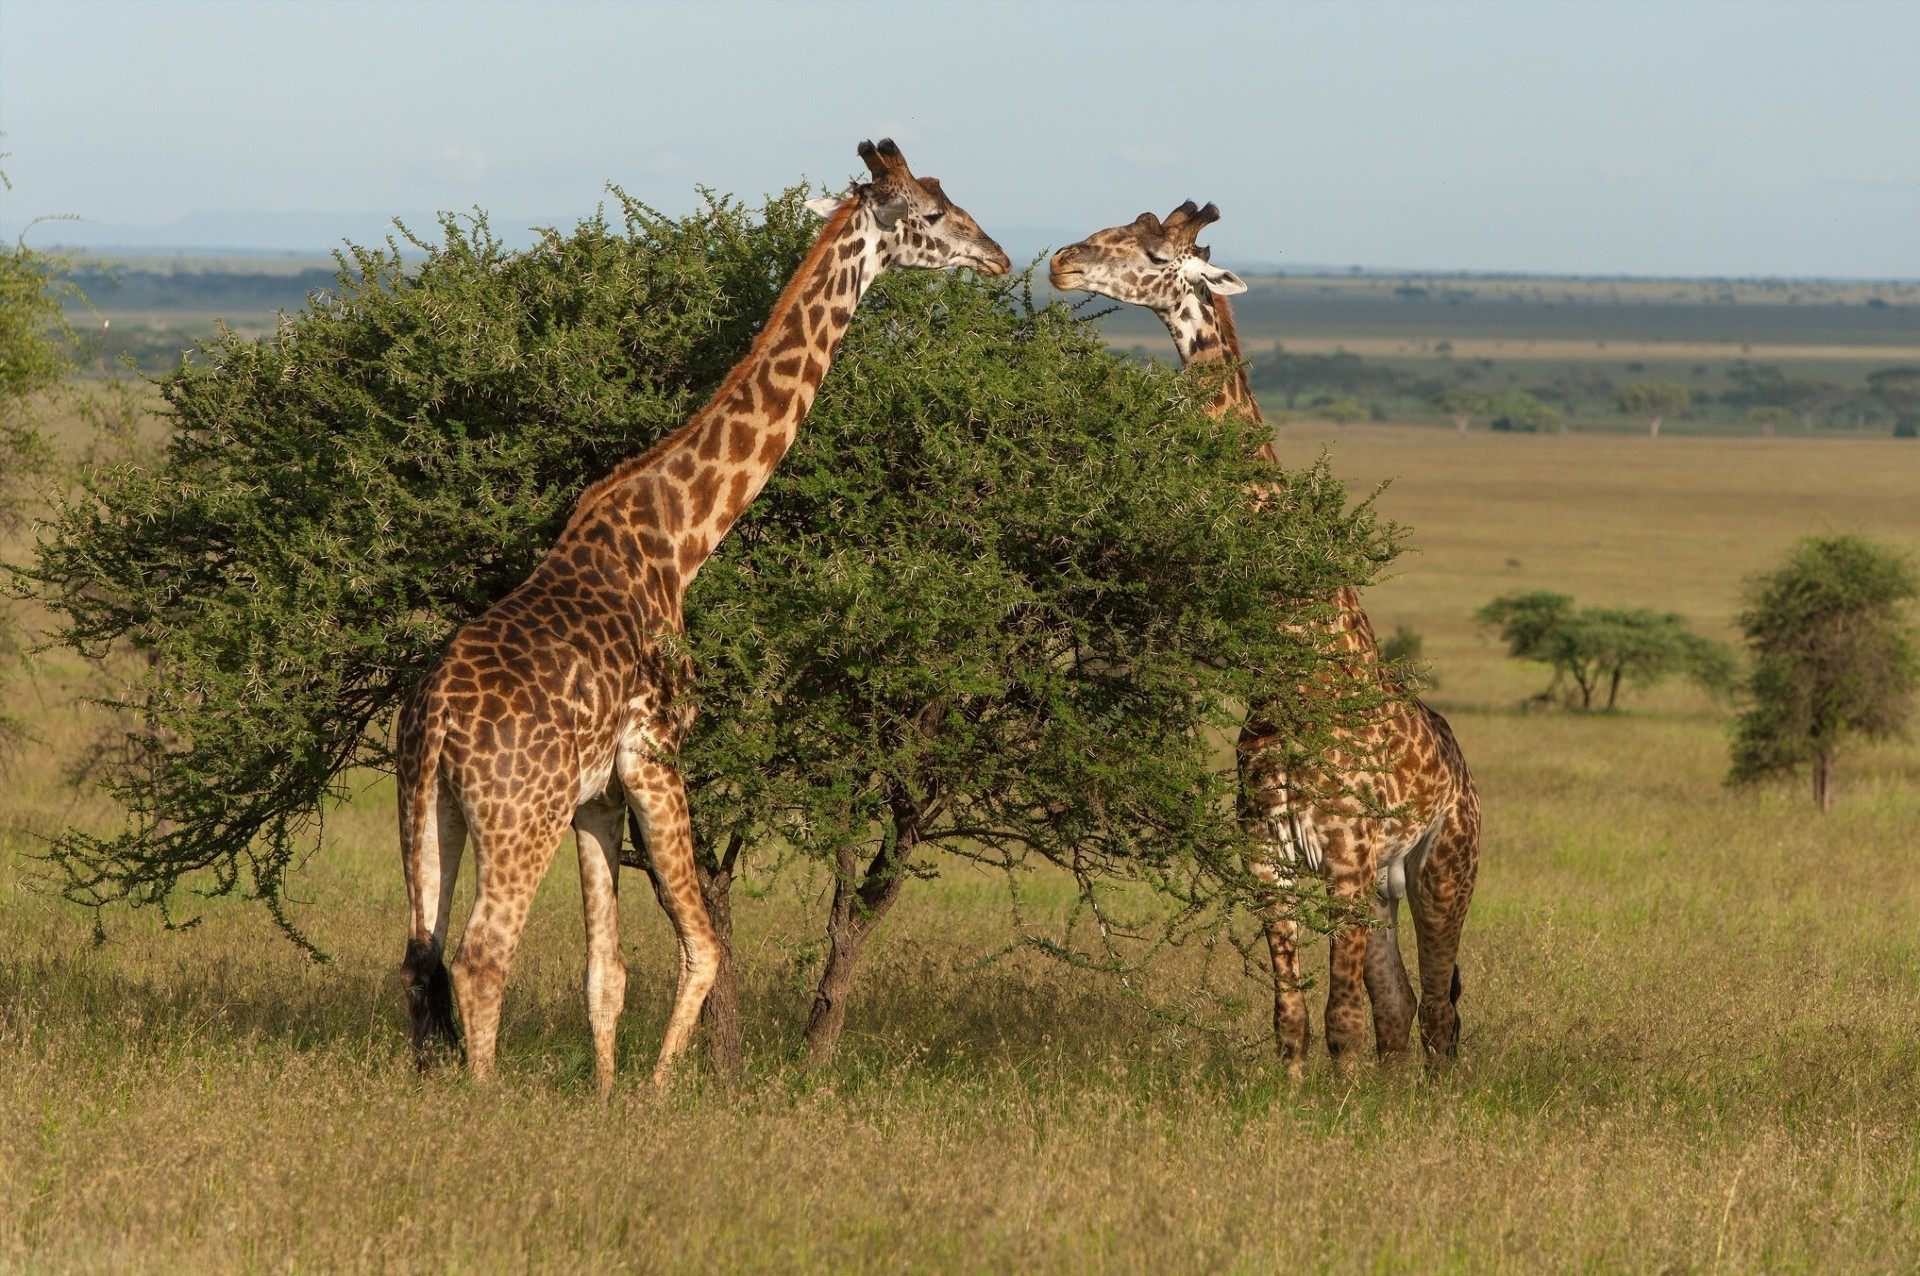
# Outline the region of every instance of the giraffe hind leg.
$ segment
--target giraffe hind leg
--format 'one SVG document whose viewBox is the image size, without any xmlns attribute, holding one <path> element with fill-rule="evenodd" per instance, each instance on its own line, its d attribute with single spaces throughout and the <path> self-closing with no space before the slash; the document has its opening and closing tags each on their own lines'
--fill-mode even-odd
<svg viewBox="0 0 1920 1276">
<path fill-rule="evenodd" d="M 536 891 L 564 834 L 570 811 L 550 808 L 501 817 L 498 824 L 477 827 L 475 855 L 478 881 L 475 901 L 451 969 L 453 987 L 466 1033 L 466 1051 L 469 1074 L 478 1082 L 490 1078 L 494 1068 L 498 1029 L 507 976 Z"/>
<path fill-rule="evenodd" d="M 667 1084 L 675 1059 L 685 1048 L 719 968 L 720 948 L 697 879 L 691 823 L 683 782 L 676 767 L 652 756 L 642 747 L 622 754 L 620 779 L 642 827 L 657 897 L 667 910 L 679 942 L 681 964 L 673 1008 L 653 1076 L 656 1086 Z"/>
<path fill-rule="evenodd" d="M 1413 990 L 1398 943 L 1398 916 L 1400 896 L 1385 882 L 1371 905 L 1373 927 L 1368 933 L 1366 960 L 1366 987 L 1371 1005 L 1377 1053 L 1382 1060 L 1399 1059 L 1407 1053 L 1415 1009 Z"/>
<path fill-rule="evenodd" d="M 1457 961 L 1461 937 L 1477 874 L 1479 838 L 1478 804 L 1458 800 L 1412 878 L 1409 898 L 1419 947 L 1421 1035 L 1429 1067 L 1438 1067 L 1458 1054 L 1460 1018 L 1457 1006 L 1462 986 Z"/>
<path fill-rule="evenodd" d="M 603 1098 L 611 1091 L 614 1078 L 617 1025 L 624 1006 L 627 971 L 619 950 L 617 881 L 626 808 L 616 792 L 614 803 L 599 802 L 580 808 L 575 817 L 587 945 L 587 963 L 584 981 L 588 1017 L 594 1039 L 597 1086 Z"/>
</svg>

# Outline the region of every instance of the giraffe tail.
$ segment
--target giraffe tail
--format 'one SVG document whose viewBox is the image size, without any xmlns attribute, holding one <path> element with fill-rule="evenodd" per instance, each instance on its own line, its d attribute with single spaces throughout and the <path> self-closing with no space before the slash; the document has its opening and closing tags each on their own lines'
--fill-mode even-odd
<svg viewBox="0 0 1920 1276">
<path fill-rule="evenodd" d="M 452 888 L 442 873 L 440 756 L 445 732 L 438 715 L 425 711 L 428 696 L 416 693 L 403 707 L 395 736 L 402 742 L 414 741 L 414 748 L 402 748 L 397 769 L 401 843 L 410 911 L 409 933 L 401 971 L 407 992 L 411 1045 L 416 1066 L 424 1070 L 433 1064 L 442 1044 L 458 1049 L 461 1038 L 454 1019 L 451 979 L 444 959 L 444 937 L 438 929 L 441 890 Z"/>
</svg>

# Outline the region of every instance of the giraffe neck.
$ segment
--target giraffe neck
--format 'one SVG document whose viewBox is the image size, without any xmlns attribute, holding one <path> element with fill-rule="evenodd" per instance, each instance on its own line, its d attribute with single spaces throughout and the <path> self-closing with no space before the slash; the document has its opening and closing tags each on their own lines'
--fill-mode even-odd
<svg viewBox="0 0 1920 1276">
<path fill-rule="evenodd" d="M 764 487 L 796 436 L 863 294 L 891 261 L 879 225 L 857 197 L 841 205 L 780 295 L 750 349 L 706 403 L 682 427 L 584 491 L 567 528 L 568 536 L 606 517 L 633 530 L 651 567 L 669 567 L 680 597 L 715 548 Z"/>
<path fill-rule="evenodd" d="M 1216 296 L 1200 285 L 1185 293 L 1177 308 L 1160 313 L 1184 365 L 1231 360 L 1236 366 L 1208 405 L 1209 414 L 1218 417 L 1233 411 L 1258 422 L 1265 419 L 1250 388 L 1230 305 L 1224 296 Z M 1262 453 L 1272 459 L 1269 446 Z"/>
<path fill-rule="evenodd" d="M 1224 296 L 1214 296 L 1197 287 L 1179 309 L 1161 315 L 1178 347 L 1184 365 L 1228 359 L 1239 365 L 1206 407 L 1209 414 L 1217 418 L 1235 411 L 1256 421 L 1265 421 L 1248 380 L 1230 305 Z M 1334 597 L 1336 614 L 1328 627 L 1339 636 L 1340 647 L 1364 656 L 1377 652 L 1376 638 L 1355 588 L 1343 585 Z M 1262 460 L 1279 460 L 1270 442 L 1263 442 L 1257 454 Z"/>
</svg>

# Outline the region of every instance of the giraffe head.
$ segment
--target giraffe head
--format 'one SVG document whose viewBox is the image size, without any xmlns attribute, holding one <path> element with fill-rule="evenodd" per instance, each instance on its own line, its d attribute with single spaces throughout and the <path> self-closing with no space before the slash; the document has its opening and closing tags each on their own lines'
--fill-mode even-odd
<svg viewBox="0 0 1920 1276">
<path fill-rule="evenodd" d="M 1231 272 L 1210 263 L 1210 250 L 1194 243 L 1200 230 L 1220 217 L 1217 207 L 1210 203 L 1201 209 L 1188 200 L 1163 219 L 1148 211 L 1125 225 L 1102 230 L 1056 252 L 1050 262 L 1050 280 L 1055 288 L 1083 290 L 1152 309 L 1164 316 L 1176 313 L 1200 296 L 1237 294 L 1246 290 L 1245 282 Z"/>
<path fill-rule="evenodd" d="M 830 219 L 848 199 L 856 200 L 871 214 L 881 240 L 875 247 L 882 265 L 937 269 L 967 266 L 986 276 L 1008 273 L 1012 264 L 1003 249 L 983 232 L 971 216 L 947 197 L 937 179 L 912 175 L 903 154 L 890 138 L 860 143 L 859 152 L 872 174 L 872 182 L 857 184 L 847 196 L 810 201 L 808 207 Z"/>
</svg>

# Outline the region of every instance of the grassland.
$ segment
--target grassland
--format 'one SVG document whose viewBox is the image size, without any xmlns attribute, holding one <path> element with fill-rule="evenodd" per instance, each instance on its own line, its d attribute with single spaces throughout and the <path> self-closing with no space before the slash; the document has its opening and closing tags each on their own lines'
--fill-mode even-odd
<svg viewBox="0 0 1920 1276">
<path fill-rule="evenodd" d="M 0 816 L 0 1267 L 25 1270 L 630 1271 L 738 1269 L 1168 1271 L 1913 1270 L 1920 1225 L 1920 746 L 1888 746 L 1849 756 L 1837 812 L 1820 820 L 1799 788 L 1723 789 L 1725 709 L 1682 689 L 1637 698 L 1619 715 L 1524 714 L 1513 706 L 1544 680 L 1475 634 L 1468 613 L 1501 590 L 1547 585 L 1592 602 L 1670 606 L 1728 634 L 1740 580 L 1804 531 L 1855 528 L 1920 549 L 1920 470 L 1910 441 L 1457 435 L 1443 428 L 1283 427 L 1282 452 L 1303 460 L 1324 443 L 1358 486 L 1397 475 L 1380 500 L 1421 549 L 1368 598 L 1377 623 L 1420 629 L 1487 805 L 1484 868 L 1464 951 L 1464 1054 L 1445 1077 L 1364 1071 L 1347 1087 L 1323 1064 L 1290 1089 L 1267 1058 L 1257 983 L 1224 1039 L 1161 1024 L 1123 990 L 1023 953 L 980 965 L 1010 938 L 1001 882 L 957 867 L 911 889 L 876 939 L 839 1061 L 810 1076 L 793 1065 L 822 884 L 785 880 L 739 903 L 751 1071 L 737 1091 L 697 1069 L 663 1097 L 642 1084 L 669 1002 L 671 956 L 658 909 L 630 881 L 624 908 L 631 984 L 619 1091 L 606 1106 L 592 1099 L 576 883 L 566 847 L 544 887 L 509 992 L 499 1084 L 488 1090 L 407 1067 L 395 978 L 403 916 L 387 789 L 378 783 L 336 817 L 301 882 L 301 917 L 335 962 L 314 967 L 244 904 L 209 904 L 196 931 L 168 934 L 150 917 L 111 917 L 109 943 L 91 946 L 89 917 L 31 890 L 33 838 L 67 821 L 111 818 L 62 775 L 101 724 L 71 701 L 84 671 L 57 660 L 11 695 L 41 741 L 12 763 Z M 1171 989 L 1194 975 L 1196 954 L 1174 954 L 1159 977 Z"/>
</svg>

